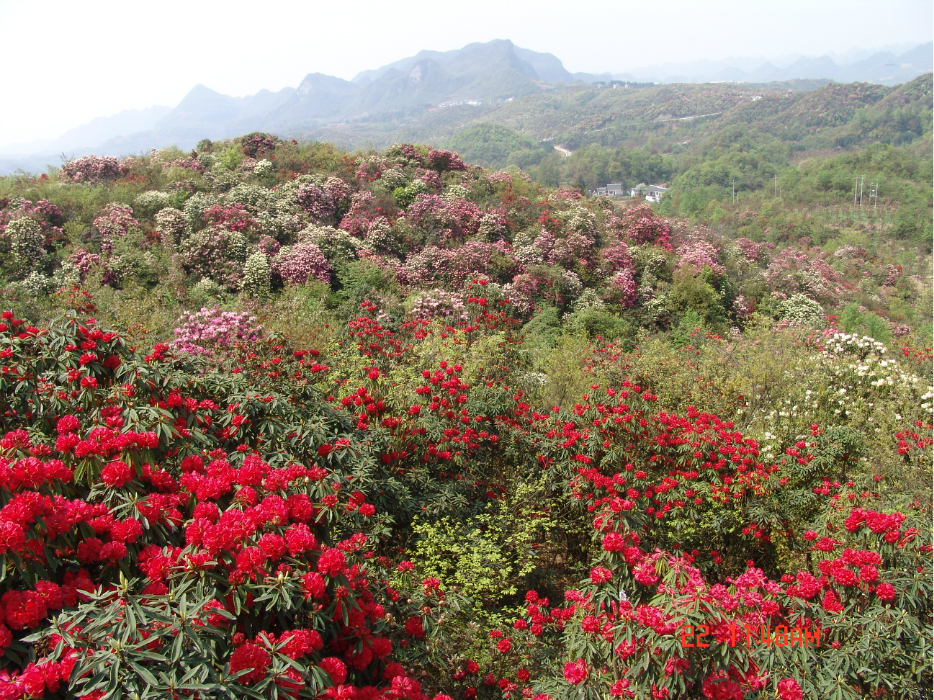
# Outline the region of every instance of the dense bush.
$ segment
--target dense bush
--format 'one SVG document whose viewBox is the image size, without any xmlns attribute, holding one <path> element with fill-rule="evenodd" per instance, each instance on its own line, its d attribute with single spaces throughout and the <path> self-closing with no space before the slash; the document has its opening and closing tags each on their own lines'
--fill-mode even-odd
<svg viewBox="0 0 934 700">
<path fill-rule="evenodd" d="M 203 312 L 179 329 L 179 350 L 210 341 L 221 353 L 208 364 L 159 344 L 144 358 L 115 333 L 72 317 L 40 330 L 4 313 L 2 510 L 4 556 L 19 572 L 7 580 L 2 600 L 9 660 L 25 666 L 7 696 L 43 695 L 65 684 L 80 694 L 177 691 L 183 695 L 220 687 L 237 696 L 420 697 L 421 686 L 473 698 L 468 669 L 477 658 L 491 670 L 497 692 L 526 687 L 560 698 L 582 688 L 588 698 L 645 693 L 723 697 L 767 687 L 813 695 L 837 686 L 849 697 L 882 689 L 900 696 L 931 684 L 924 662 L 931 607 L 930 529 L 917 500 L 901 512 L 887 510 L 877 483 L 844 437 L 812 424 L 805 439 L 785 438 L 774 452 L 711 413 L 666 411 L 653 391 L 628 380 L 609 386 L 599 381 L 573 409 L 535 411 L 508 383 L 523 367 L 508 315 L 487 311 L 488 299 L 471 296 L 469 313 L 453 326 L 414 320 L 391 332 L 373 318 L 381 313 L 371 302 L 347 326 L 346 340 L 327 353 L 291 349 L 282 339 L 248 330 L 250 320 Z M 801 629 L 821 638 L 821 647 L 729 644 L 737 629 L 756 638 Z M 591 520 L 595 532 L 556 578 L 539 568 Z M 897 458 L 930 459 L 930 424 L 918 418 L 911 441 L 899 440 Z M 842 337 L 825 343 L 822 357 L 871 356 L 881 348 Z M 682 646 L 684 624 L 711 630 L 710 650 Z M 521 587 L 536 583 L 547 590 L 564 585 L 563 602 Z M 398 546 L 411 538 L 410 559 L 400 558 Z M 901 420 L 930 414 L 929 402 Z M 493 652 L 482 643 L 491 626 Z"/>
<path fill-rule="evenodd" d="M 0 698 L 113 697 L 544 698 L 913 697 L 930 689 L 932 407 L 929 284 L 854 234 L 827 247 L 783 247 L 663 215 L 643 202 L 630 206 L 536 185 L 517 173 L 488 173 L 445 151 L 403 144 L 381 154 L 343 154 L 324 144 L 294 144 L 255 133 L 238 140 L 120 161 L 116 177 L 92 183 L 9 178 L 0 218 L 5 313 L 0 325 L 0 645 L 5 651 Z"/>
</svg>

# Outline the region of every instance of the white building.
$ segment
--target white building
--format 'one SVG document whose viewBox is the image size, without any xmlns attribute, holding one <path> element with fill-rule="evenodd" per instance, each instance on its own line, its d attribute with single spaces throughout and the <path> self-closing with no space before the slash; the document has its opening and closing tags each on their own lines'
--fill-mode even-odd
<svg viewBox="0 0 934 700">
<path fill-rule="evenodd" d="M 600 187 L 590 191 L 590 196 L 621 196 L 625 195 L 625 191 L 621 183 L 610 183 L 603 187 Z"/>
<path fill-rule="evenodd" d="M 640 189 L 644 189 L 644 194 L 646 201 L 653 202 L 658 202 L 668 189 L 667 187 L 652 185 L 647 186 L 643 186 L 630 189 L 630 196 L 636 197 L 641 195 Z"/>
</svg>

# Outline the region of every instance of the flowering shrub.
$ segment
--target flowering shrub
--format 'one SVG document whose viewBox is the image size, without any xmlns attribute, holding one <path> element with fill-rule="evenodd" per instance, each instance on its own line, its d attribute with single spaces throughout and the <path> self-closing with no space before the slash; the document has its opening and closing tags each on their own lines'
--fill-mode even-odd
<svg viewBox="0 0 934 700">
<path fill-rule="evenodd" d="M 588 267 L 592 265 L 594 246 L 593 240 L 577 232 L 571 232 L 570 234 L 555 241 L 550 254 L 545 256 L 546 261 L 568 267 L 581 266 Z M 543 235 L 536 240 L 536 244 L 543 243 L 551 234 L 543 231 Z"/>
<path fill-rule="evenodd" d="M 251 184 L 244 183 L 236 186 L 226 193 L 224 200 L 227 204 L 235 206 L 239 204 L 255 217 L 264 212 L 269 208 L 272 203 L 275 193 L 263 187 Z"/>
<path fill-rule="evenodd" d="M 297 193 L 298 200 L 306 212 L 317 222 L 322 222 L 327 220 L 335 214 L 336 210 L 336 206 L 330 194 L 323 188 L 316 185 L 308 184 L 301 186 Z"/>
<path fill-rule="evenodd" d="M 875 243 L 840 253 L 784 251 L 664 218 L 649 207 L 540 187 L 523 175 L 485 174 L 445 152 L 402 144 L 381 155 L 354 158 L 323 144 L 273 144 L 251 137 L 200 146 L 198 159 L 159 170 L 175 150 L 124 162 L 114 195 L 138 211 L 66 184 L 14 177 L 0 203 L 0 284 L 15 310 L 0 317 L 0 645 L 0 697 L 307 697 L 352 700 L 570 698 L 913 697 L 930 691 L 931 584 L 930 481 L 934 394 L 924 328 L 911 326 L 921 286 L 907 256 L 898 265 Z M 751 237 L 821 236 L 816 230 L 755 231 L 747 212 L 717 228 L 749 227 Z M 898 327 L 897 348 L 837 328 L 885 337 Z M 130 340 L 86 315 L 113 319 L 133 334 Z M 111 289 L 80 286 L 97 269 Z"/>
<path fill-rule="evenodd" d="M 33 218 L 23 217 L 12 220 L 7 226 L 4 235 L 8 240 L 12 259 L 12 268 L 17 276 L 24 276 L 33 271 L 37 268 L 45 256 L 45 237 L 39 224 Z"/>
<path fill-rule="evenodd" d="M 247 230 L 256 223 L 253 219 L 247 212 L 242 204 L 237 202 L 224 208 L 216 204 L 204 209 L 201 219 L 209 224 L 219 224 L 229 231 L 242 232 Z"/>
<path fill-rule="evenodd" d="M 739 320 L 744 320 L 748 316 L 752 309 L 749 303 L 743 295 L 739 295 L 734 299 L 732 311 Z"/>
<path fill-rule="evenodd" d="M 390 252 L 397 249 L 396 243 L 391 225 L 385 217 L 378 217 L 367 223 L 364 235 L 365 237 L 365 248 L 378 252 Z M 343 230 L 347 218 L 345 218 L 340 225 Z"/>
<path fill-rule="evenodd" d="M 274 175 L 275 171 L 275 167 L 271 161 L 266 159 L 262 159 L 257 162 L 252 171 L 253 175 L 262 178 Z"/>
<path fill-rule="evenodd" d="M 165 243 L 171 242 L 172 245 L 178 245 L 187 229 L 189 224 L 189 220 L 182 211 L 174 208 L 163 208 L 156 214 L 154 218 L 156 230 L 160 233 L 161 240 Z"/>
<path fill-rule="evenodd" d="M 350 198 L 350 204 L 348 210 L 342 218 L 339 227 L 358 239 L 362 239 L 366 237 L 373 221 L 377 218 L 382 218 L 376 210 L 375 198 L 371 192 L 365 190 L 353 194 Z"/>
<path fill-rule="evenodd" d="M 246 242 L 241 233 L 230 231 L 217 224 L 209 228 L 193 233 L 184 240 L 179 247 L 182 261 L 187 271 L 197 279 L 209 278 L 231 290 L 239 287 L 246 254 Z"/>
<path fill-rule="evenodd" d="M 274 151 L 278 140 L 276 137 L 270 134 L 258 133 L 253 133 L 241 138 L 241 147 L 244 153 L 251 158 L 254 158 Z"/>
<path fill-rule="evenodd" d="M 779 309 L 783 320 L 791 324 L 813 327 L 819 327 L 823 325 L 824 315 L 820 304 L 802 294 L 796 294 L 779 303 Z"/>
<path fill-rule="evenodd" d="M 241 409 L 251 378 L 233 374 L 231 387 L 213 398 L 186 390 L 187 381 L 168 366 L 185 367 L 161 344 L 145 359 L 130 352 L 117 334 L 72 321 L 17 347 L 17 359 L 37 367 L 45 344 L 53 339 L 78 348 L 72 360 L 84 375 L 79 393 L 93 402 L 98 428 L 67 398 L 42 420 L 42 442 L 19 429 L 8 433 L 2 444 L 3 554 L 25 564 L 24 589 L 4 584 L 2 644 L 24 650 L 19 638 L 48 640 L 36 658 L 3 684 L 5 698 L 36 697 L 70 687 L 78 696 L 99 696 L 118 668 L 117 693 L 136 693 L 224 686 L 234 697 L 310 692 L 423 699 L 419 684 L 391 659 L 394 647 L 384 618 L 394 599 L 373 577 L 379 567 L 367 558 L 367 522 L 375 512 L 358 491 L 343 488 L 342 454 L 353 448 L 345 422 L 307 386 L 301 411 L 329 424 L 311 446 L 282 465 L 245 446 L 256 440 L 250 425 L 261 416 Z M 262 412 L 282 418 L 289 399 L 268 387 Z M 119 660 L 111 660 L 109 639 L 127 640 L 129 646 Z M 301 359 L 303 352 L 289 364 L 312 375 L 320 366 Z M 327 514 L 338 514 L 355 532 L 344 537 Z M 281 612 L 289 622 L 268 629 L 256 625 Z M 113 383 L 122 388 L 115 403 L 99 400 Z M 289 591 L 276 602 L 264 602 L 263 592 Z M 206 450 L 177 450 L 189 438 Z M 176 646 L 176 660 L 153 651 Z M 60 554 L 46 565 L 40 563 L 53 548 Z M 248 371 L 270 381 L 255 363 Z M 95 354 L 78 346 L 95 343 Z M 140 369 L 156 382 L 138 379 Z M 178 414 L 167 424 L 158 416 Z M 100 362 L 84 359 L 98 353 Z"/>
<path fill-rule="evenodd" d="M 358 157 L 355 162 L 356 168 L 355 173 L 358 179 L 372 182 L 377 180 L 389 169 L 391 165 L 388 159 L 382 156 L 376 154 L 365 157 Z"/>
<path fill-rule="evenodd" d="M 413 184 L 419 183 L 425 187 L 420 192 L 435 193 L 441 189 L 441 180 L 439 174 L 434 170 L 423 168 L 416 168 L 415 175 L 415 181 Z"/>
<path fill-rule="evenodd" d="M 59 180 L 66 183 L 83 184 L 98 184 L 119 178 L 122 174 L 120 163 L 117 158 L 106 156 L 85 156 L 78 159 L 66 162 L 59 172 Z"/>
<path fill-rule="evenodd" d="M 706 698 L 735 697 L 771 686 L 787 693 L 796 686 L 811 692 L 821 683 L 835 680 L 834 664 L 854 653 L 854 645 L 884 645 L 890 639 L 910 656 L 920 651 L 914 631 L 901 635 L 888 612 L 900 586 L 919 593 L 917 611 L 930 608 L 931 587 L 924 579 L 930 569 L 930 544 L 913 544 L 917 529 L 902 529 L 906 515 L 838 504 L 839 517 L 814 530 L 801 523 L 798 535 L 817 554 L 813 569 L 783 574 L 780 581 L 770 579 L 750 561 L 742 575 L 726 579 L 726 584 L 708 582 L 703 571 L 723 560 L 699 531 L 693 541 L 680 532 L 675 554 L 648 547 L 673 519 L 672 534 L 696 510 L 742 507 L 738 494 L 753 493 L 760 502 L 778 498 L 794 466 L 758 464 L 756 444 L 713 416 L 692 411 L 684 418 L 655 410 L 652 393 L 626 381 L 620 389 L 608 388 L 596 402 L 576 406 L 573 416 L 563 416 L 541 427 L 559 448 L 549 469 L 568 464 L 574 498 L 590 504 L 598 553 L 592 562 L 590 576 L 565 594 L 566 606 L 544 611 L 536 593 L 530 591 L 528 614 L 515 629 L 535 629 L 533 643 L 545 643 L 549 628 L 562 637 L 570 660 L 563 666 L 563 683 L 574 687 L 585 683 L 590 695 L 677 697 L 702 687 Z M 847 683 L 859 693 L 873 691 L 884 678 L 906 680 L 906 670 L 895 663 L 869 679 L 859 676 L 857 663 L 849 667 Z M 792 464 L 816 460 L 817 441 L 788 449 Z M 805 629 L 812 638 L 820 628 L 821 647 L 790 644 L 790 629 Z M 709 646 L 682 641 L 686 625 L 710 633 Z M 626 444 L 626 469 L 614 470 L 615 450 Z M 758 523 L 750 529 L 754 539 L 767 537 L 768 527 Z M 869 629 L 890 630 L 870 640 L 863 637 Z M 566 691 L 553 681 L 546 685 L 556 696 Z M 702 475 L 707 470 L 718 473 L 712 484 Z M 724 440 L 737 449 L 726 459 Z M 912 617 L 912 630 L 920 630 L 920 619 Z M 800 672 L 802 658 L 808 658 L 807 673 Z M 752 643 L 743 643 L 752 629 Z"/>
<path fill-rule="evenodd" d="M 307 241 L 291 246 L 283 247 L 273 261 L 272 271 L 281 277 L 282 281 L 287 285 L 296 285 L 303 284 L 310 278 L 316 279 L 327 282 L 330 278 L 331 267 L 319 248 L 313 243 Z"/>
<path fill-rule="evenodd" d="M 35 202 L 21 197 L 15 199 L 0 211 L 0 235 L 5 231 L 10 222 L 15 219 L 26 218 L 32 219 L 38 223 L 42 229 L 46 245 L 63 240 L 63 234 L 61 225 L 64 221 L 62 211 L 46 199 L 41 199 Z"/>
<path fill-rule="evenodd" d="M 631 269 L 623 269 L 615 274 L 611 279 L 611 297 L 624 308 L 630 308 L 634 306 L 638 298 L 639 292 L 639 287 L 637 282 Z"/>
<path fill-rule="evenodd" d="M 439 172 L 452 171 L 460 171 L 466 168 L 465 164 L 457 154 L 447 150 L 431 149 L 426 159 L 426 164 L 431 168 Z"/>
<path fill-rule="evenodd" d="M 100 256 L 93 254 L 81 249 L 75 249 L 68 257 L 67 262 L 73 265 L 79 276 L 81 281 L 85 280 L 87 275 L 94 266 L 100 264 Z"/>
<path fill-rule="evenodd" d="M 481 217 L 477 230 L 477 236 L 482 239 L 490 242 L 494 242 L 505 238 L 507 234 L 507 224 L 505 212 L 500 209 L 495 209 L 486 213 Z"/>
<path fill-rule="evenodd" d="M 745 238 L 737 238 L 735 243 L 742 253 L 745 258 L 751 262 L 761 263 L 765 261 L 770 244 L 757 243 Z"/>
<path fill-rule="evenodd" d="M 438 195 L 419 194 L 406 211 L 406 220 L 418 231 L 422 234 L 424 240 L 429 243 L 444 244 L 460 237 L 459 223 L 453 215 L 447 204 Z"/>
<path fill-rule="evenodd" d="M 384 192 L 392 193 L 397 187 L 405 187 L 409 181 L 409 177 L 402 167 L 391 167 L 381 172 L 378 181 L 378 188 Z"/>
<path fill-rule="evenodd" d="M 281 248 L 281 246 L 277 240 L 268 236 L 262 236 L 259 241 L 258 245 L 259 251 L 265 254 L 269 258 L 275 257 Z"/>
<path fill-rule="evenodd" d="M 202 229 L 204 225 L 203 214 L 205 209 L 217 203 L 221 200 L 216 196 L 212 194 L 206 194 L 202 192 L 197 192 L 186 200 L 183 207 L 183 211 L 188 220 L 189 224 L 193 230 Z"/>
<path fill-rule="evenodd" d="M 350 189 L 341 178 L 330 177 L 322 185 L 309 183 L 301 185 L 296 191 L 297 200 L 300 205 L 312 218 L 315 222 L 328 223 L 337 213 L 339 204 L 350 196 Z"/>
<path fill-rule="evenodd" d="M 423 165 L 425 158 L 424 153 L 417 147 L 411 144 L 402 143 L 404 144 L 393 144 L 387 151 L 387 157 L 391 158 L 398 162 L 405 164 Z"/>
<path fill-rule="evenodd" d="M 93 224 L 100 234 L 100 245 L 102 254 L 107 255 L 113 251 L 115 238 L 126 236 L 130 229 L 139 226 L 139 222 L 133 217 L 132 209 L 115 204 L 108 204 L 104 209 L 102 214 L 95 218 Z"/>
<path fill-rule="evenodd" d="M 602 253 L 604 259 L 609 266 L 611 270 L 618 271 L 632 268 L 632 261 L 627 244 L 622 241 L 616 241 L 604 249 Z"/>
<path fill-rule="evenodd" d="M 421 285 L 446 281 L 449 276 L 455 251 L 434 246 L 430 246 L 417 253 L 408 256 L 405 262 L 406 277 L 409 283 Z"/>
<path fill-rule="evenodd" d="M 679 268 L 690 266 L 699 271 L 707 268 L 717 275 L 723 274 L 724 268 L 720 261 L 721 253 L 719 242 L 711 232 L 695 227 L 689 232 L 680 236 L 677 251 L 679 262 Z"/>
<path fill-rule="evenodd" d="M 827 300 L 835 298 L 839 295 L 841 278 L 839 273 L 819 257 L 810 257 L 806 252 L 798 253 L 792 249 L 786 248 L 775 255 L 765 273 L 766 280 L 774 291 L 790 295 L 798 293 L 806 294 L 819 300 Z"/>
<path fill-rule="evenodd" d="M 528 266 L 541 264 L 551 259 L 554 237 L 550 232 L 544 230 L 536 236 L 531 231 L 523 231 L 516 235 L 513 241 L 513 250 L 518 261 L 523 265 Z"/>
<path fill-rule="evenodd" d="M 140 216 L 149 217 L 153 216 L 162 209 L 168 206 L 172 198 L 169 193 L 154 190 L 145 192 L 137 196 L 134 200 L 134 212 Z"/>
<path fill-rule="evenodd" d="M 53 289 L 53 280 L 41 273 L 33 271 L 20 282 L 18 286 L 28 295 L 37 298 L 50 293 Z"/>
<path fill-rule="evenodd" d="M 169 161 L 163 161 L 162 168 L 164 171 L 169 170 L 172 168 L 179 168 L 195 172 L 202 173 L 205 171 L 205 165 L 197 158 L 189 156 L 189 157 L 180 158 Z"/>
<path fill-rule="evenodd" d="M 256 318 L 246 313 L 225 312 L 215 308 L 210 309 L 202 308 L 198 313 L 184 312 L 175 331 L 173 346 L 178 352 L 199 355 L 211 355 L 218 351 L 232 349 L 236 344 L 256 341 L 262 337 L 263 327 L 255 323 Z"/>
<path fill-rule="evenodd" d="M 456 322 L 466 320 L 467 316 L 467 311 L 460 294 L 448 292 L 439 289 L 435 289 L 422 294 L 417 298 L 410 311 L 412 318 L 428 321 L 438 318 Z"/>
<path fill-rule="evenodd" d="M 8 372 L 0 375 L 8 431 L 0 457 L 2 546 L 33 575 L 2 584 L 7 646 L 37 651 L 12 680 L 18 697 L 66 685 L 83 695 L 106 686 L 114 663 L 122 664 L 121 688 L 177 683 L 188 673 L 201 684 L 222 685 L 237 697 L 279 689 L 321 695 L 349 684 L 367 697 L 420 696 L 424 689 L 404 669 L 428 668 L 424 683 L 455 698 L 522 691 L 557 698 L 577 688 L 587 697 L 641 695 L 735 697 L 737 692 L 809 692 L 834 679 L 847 658 L 846 683 L 869 692 L 897 681 L 912 689 L 930 681 L 907 670 L 922 659 L 931 603 L 929 533 L 914 513 L 881 508 L 871 487 L 834 485 L 833 476 L 848 463 L 815 424 L 806 438 L 782 444 L 783 461 L 762 458 L 758 442 L 715 415 L 690 409 L 682 416 L 663 409 L 650 389 L 628 380 L 593 388 L 572 410 L 534 409 L 511 381 L 521 355 L 506 312 L 494 311 L 481 279 L 466 299 L 439 291 L 419 298 L 413 313 L 391 332 L 369 301 L 349 320 L 332 355 L 288 350 L 249 316 L 212 309 L 182 316 L 174 346 L 159 344 L 142 359 L 115 333 L 72 318 L 53 328 L 30 329 L 8 314 L 0 331 Z M 471 608 L 437 577 L 402 576 L 428 563 L 391 560 L 380 544 L 382 527 L 404 527 L 414 513 L 459 517 L 458 500 L 510 498 L 490 470 L 505 468 L 514 453 L 533 500 L 563 491 L 562 508 L 593 528 L 587 578 L 561 587 L 552 601 L 533 591 L 494 626 L 481 665 L 455 648 Z M 794 627 L 821 637 L 821 647 L 774 643 Z M 711 647 L 683 646 L 684 625 L 710 630 Z M 826 348 L 835 356 L 863 350 L 846 338 L 832 338 Z M 107 639 L 133 640 L 125 657 L 114 662 Z M 49 381 L 53 388 L 40 412 L 24 410 Z M 492 521 L 469 536 L 489 549 Z M 870 679 L 858 673 L 867 658 L 884 658 Z M 802 509 L 785 507 L 800 489 L 813 495 Z M 776 558 L 775 541 L 809 557 Z M 60 552 L 41 575 L 35 555 Z M 528 279 L 536 285 L 560 284 L 534 269 Z M 545 508 L 509 501 L 499 512 Z M 548 541 L 557 547 L 562 529 L 548 526 Z M 202 355 L 228 369 L 207 371 Z M 740 630 L 740 642 L 731 647 L 731 624 Z M 756 644 L 742 644 L 747 627 Z M 167 661 L 177 645 L 180 664 Z M 763 561 L 743 566 L 735 557 Z"/>
<path fill-rule="evenodd" d="M 656 215 L 648 203 L 638 204 L 625 209 L 621 217 L 611 217 L 609 224 L 611 229 L 617 231 L 632 243 L 639 244 L 651 243 L 666 250 L 672 250 L 670 239 L 671 229 L 671 223 Z"/>
<path fill-rule="evenodd" d="M 260 251 L 250 256 L 245 263 L 240 289 L 248 296 L 261 299 L 269 295 L 270 288 L 270 281 L 271 269 L 268 256 L 264 252 Z"/>
<path fill-rule="evenodd" d="M 328 227 L 309 226 L 298 233 L 299 242 L 308 242 L 316 245 L 332 267 L 341 262 L 355 259 L 360 243 L 345 231 Z"/>
</svg>

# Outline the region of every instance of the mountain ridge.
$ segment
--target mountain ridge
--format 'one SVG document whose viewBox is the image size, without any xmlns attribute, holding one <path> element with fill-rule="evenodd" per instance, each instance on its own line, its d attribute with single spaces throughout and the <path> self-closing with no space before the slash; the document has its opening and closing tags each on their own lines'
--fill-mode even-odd
<svg viewBox="0 0 934 700">
<path fill-rule="evenodd" d="M 663 83 L 726 82 L 765 83 L 803 79 L 843 82 L 876 82 L 882 84 L 905 77 L 913 78 L 934 68 L 934 43 L 916 45 L 900 55 L 880 50 L 842 67 L 827 55 L 814 58 L 799 56 L 784 68 L 766 60 L 749 71 L 735 65 L 752 66 L 756 59 L 730 59 L 694 62 L 703 69 L 701 75 L 689 75 L 690 64 L 664 66 L 625 73 L 570 73 L 556 56 L 519 47 L 504 38 L 447 51 L 424 50 L 373 70 L 363 71 L 350 80 L 309 72 L 299 85 L 274 92 L 265 89 L 244 97 L 230 97 L 198 83 L 174 108 L 158 106 L 142 110 L 127 110 L 111 117 L 102 117 L 70 130 L 57 139 L 8 146 L 0 150 L 0 172 L 11 172 L 17 168 L 34 170 L 58 163 L 63 152 L 73 157 L 92 153 L 119 156 L 174 144 L 187 149 L 203 138 L 220 139 L 252 131 L 268 131 L 286 136 L 305 135 L 341 124 L 365 122 L 402 123 L 413 118 L 429 119 L 430 110 L 448 107 L 482 110 L 515 98 L 582 85 L 607 85 L 613 80 Z M 686 74 L 672 73 L 679 68 Z"/>
</svg>

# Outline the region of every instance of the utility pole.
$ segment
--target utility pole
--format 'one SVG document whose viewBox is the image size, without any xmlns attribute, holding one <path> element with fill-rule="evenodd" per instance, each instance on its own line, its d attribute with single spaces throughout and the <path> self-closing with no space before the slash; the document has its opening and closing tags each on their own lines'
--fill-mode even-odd
<svg viewBox="0 0 934 700">
<path fill-rule="evenodd" d="M 732 185 L 732 202 L 734 206 L 735 204 L 735 178 L 733 178 Z"/>
<path fill-rule="evenodd" d="M 777 174 L 774 178 L 774 196 L 778 197 L 777 196 L 778 192 L 777 185 Z"/>
<path fill-rule="evenodd" d="M 854 206 L 856 206 L 857 202 L 857 198 L 859 183 L 859 177 L 857 174 L 856 179 L 854 191 Z"/>
<path fill-rule="evenodd" d="M 859 199 L 859 203 L 860 209 L 862 206 L 863 190 L 863 186 L 864 176 L 860 176 L 860 184 Z"/>
</svg>

